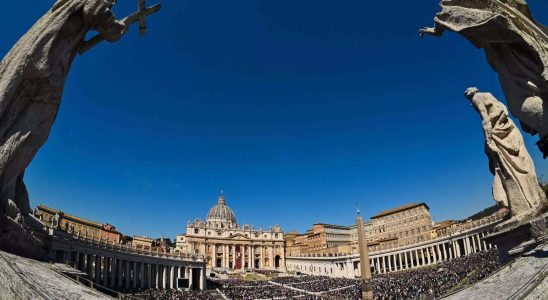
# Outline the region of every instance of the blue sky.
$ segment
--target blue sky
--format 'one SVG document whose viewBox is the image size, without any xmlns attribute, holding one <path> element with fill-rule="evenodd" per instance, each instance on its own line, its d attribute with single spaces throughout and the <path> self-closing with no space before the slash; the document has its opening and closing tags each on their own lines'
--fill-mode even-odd
<svg viewBox="0 0 548 300">
<path fill-rule="evenodd" d="M 164 0 L 161 12 L 148 20 L 149 33 L 141 39 L 135 27 L 117 44 L 104 44 L 77 58 L 66 85 L 60 112 L 47 144 L 41 149 L 25 175 L 32 205 L 41 203 L 94 220 L 111 223 L 128 235 L 173 236 L 184 231 L 187 220 L 205 216 L 222 189 L 239 222 L 266 227 L 279 223 L 285 230 L 305 231 L 314 222 L 353 224 L 357 201 L 367 217 L 396 206 L 419 201 L 428 203 L 435 220 L 463 218 L 495 203 L 491 196 L 492 179 L 484 153 L 481 120 L 462 95 L 467 86 L 476 86 L 503 99 L 496 74 L 489 67 L 482 52 L 457 35 L 449 33 L 442 38 L 418 38 L 418 28 L 432 25 L 438 1 L 221 1 Z M 40 0 L 2 0 L 4 14 L 0 21 L 0 56 L 4 56 L 21 35 L 55 2 Z M 548 164 L 533 145 L 537 138 L 525 137 L 539 175 L 548 175 Z M 529 1 L 536 19 L 548 24 L 548 2 Z M 115 11 L 120 18 L 136 9 L 136 0 L 120 0 Z"/>
</svg>

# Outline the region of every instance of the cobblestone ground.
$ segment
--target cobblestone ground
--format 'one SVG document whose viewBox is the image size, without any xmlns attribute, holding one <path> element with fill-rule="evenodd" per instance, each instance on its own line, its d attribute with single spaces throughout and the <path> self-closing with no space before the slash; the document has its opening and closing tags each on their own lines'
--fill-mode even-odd
<svg viewBox="0 0 548 300">
<path fill-rule="evenodd" d="M 0 251 L 0 300 L 47 299 L 71 300 L 76 299 L 89 300 L 112 299 L 100 293 L 72 281 L 53 271 L 48 263 L 41 262 L 17 256 Z"/>
</svg>

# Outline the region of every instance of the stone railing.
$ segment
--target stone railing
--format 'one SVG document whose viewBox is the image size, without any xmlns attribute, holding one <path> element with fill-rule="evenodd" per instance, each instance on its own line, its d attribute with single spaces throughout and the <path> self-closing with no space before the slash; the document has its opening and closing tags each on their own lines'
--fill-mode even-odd
<svg viewBox="0 0 548 300">
<path fill-rule="evenodd" d="M 89 238 L 83 236 L 79 236 L 56 230 L 49 228 L 48 235 L 56 239 L 60 239 L 76 241 L 88 246 L 110 250 L 121 251 L 127 253 L 131 253 L 161 258 L 185 260 L 202 261 L 206 258 L 202 255 L 188 253 L 159 251 L 157 248 L 155 251 L 149 249 L 147 250 L 130 245 L 126 245 L 107 241 L 109 240 L 104 240 Z"/>
</svg>

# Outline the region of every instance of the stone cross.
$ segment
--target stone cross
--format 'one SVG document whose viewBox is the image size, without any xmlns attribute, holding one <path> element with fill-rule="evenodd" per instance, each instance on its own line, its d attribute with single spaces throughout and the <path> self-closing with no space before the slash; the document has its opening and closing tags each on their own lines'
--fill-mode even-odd
<svg viewBox="0 0 548 300">
<path fill-rule="evenodd" d="M 139 22 L 139 35 L 142 36 L 146 33 L 147 28 L 146 23 L 146 17 L 159 11 L 161 7 L 160 2 L 150 7 L 146 7 L 145 0 L 138 0 L 138 11 L 126 17 L 120 21 L 126 28 L 127 31 L 130 25 L 134 23 Z M 97 35 L 85 42 L 79 50 L 80 56 L 104 40 L 104 38 L 101 34 L 97 34 Z"/>
</svg>

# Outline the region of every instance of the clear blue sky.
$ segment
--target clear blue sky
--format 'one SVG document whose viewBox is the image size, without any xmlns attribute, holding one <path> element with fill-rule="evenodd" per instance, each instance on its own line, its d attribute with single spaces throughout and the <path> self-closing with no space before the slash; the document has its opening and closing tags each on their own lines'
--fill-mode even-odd
<svg viewBox="0 0 548 300">
<path fill-rule="evenodd" d="M 149 33 L 141 39 L 135 27 L 117 44 L 103 44 L 76 60 L 65 89 L 61 110 L 50 137 L 25 174 L 33 206 L 41 203 L 97 221 L 112 223 L 124 233 L 173 237 L 184 230 L 187 220 L 205 216 L 222 188 L 239 221 L 259 226 L 280 225 L 286 230 L 304 231 L 314 222 L 353 224 L 358 201 L 367 216 L 408 202 L 427 201 L 435 220 L 465 217 L 493 204 L 491 193 L 492 179 L 484 153 L 481 120 L 462 95 L 467 86 L 477 86 L 502 98 L 496 75 L 489 67 L 482 52 L 454 33 L 440 38 L 418 38 L 418 28 L 432 25 L 438 1 L 244 1 L 198 1 L 164 0 L 162 12 L 148 19 Z M 55 1 L 40 0 L 2 0 L 0 56 L 4 56 L 11 47 Z M 533 145 L 536 138 L 525 137 L 539 173 L 548 175 L 548 164 Z M 529 3 L 538 20 L 548 24 L 548 2 L 539 0 Z M 115 12 L 121 17 L 135 10 L 137 0 L 120 0 Z"/>
</svg>

